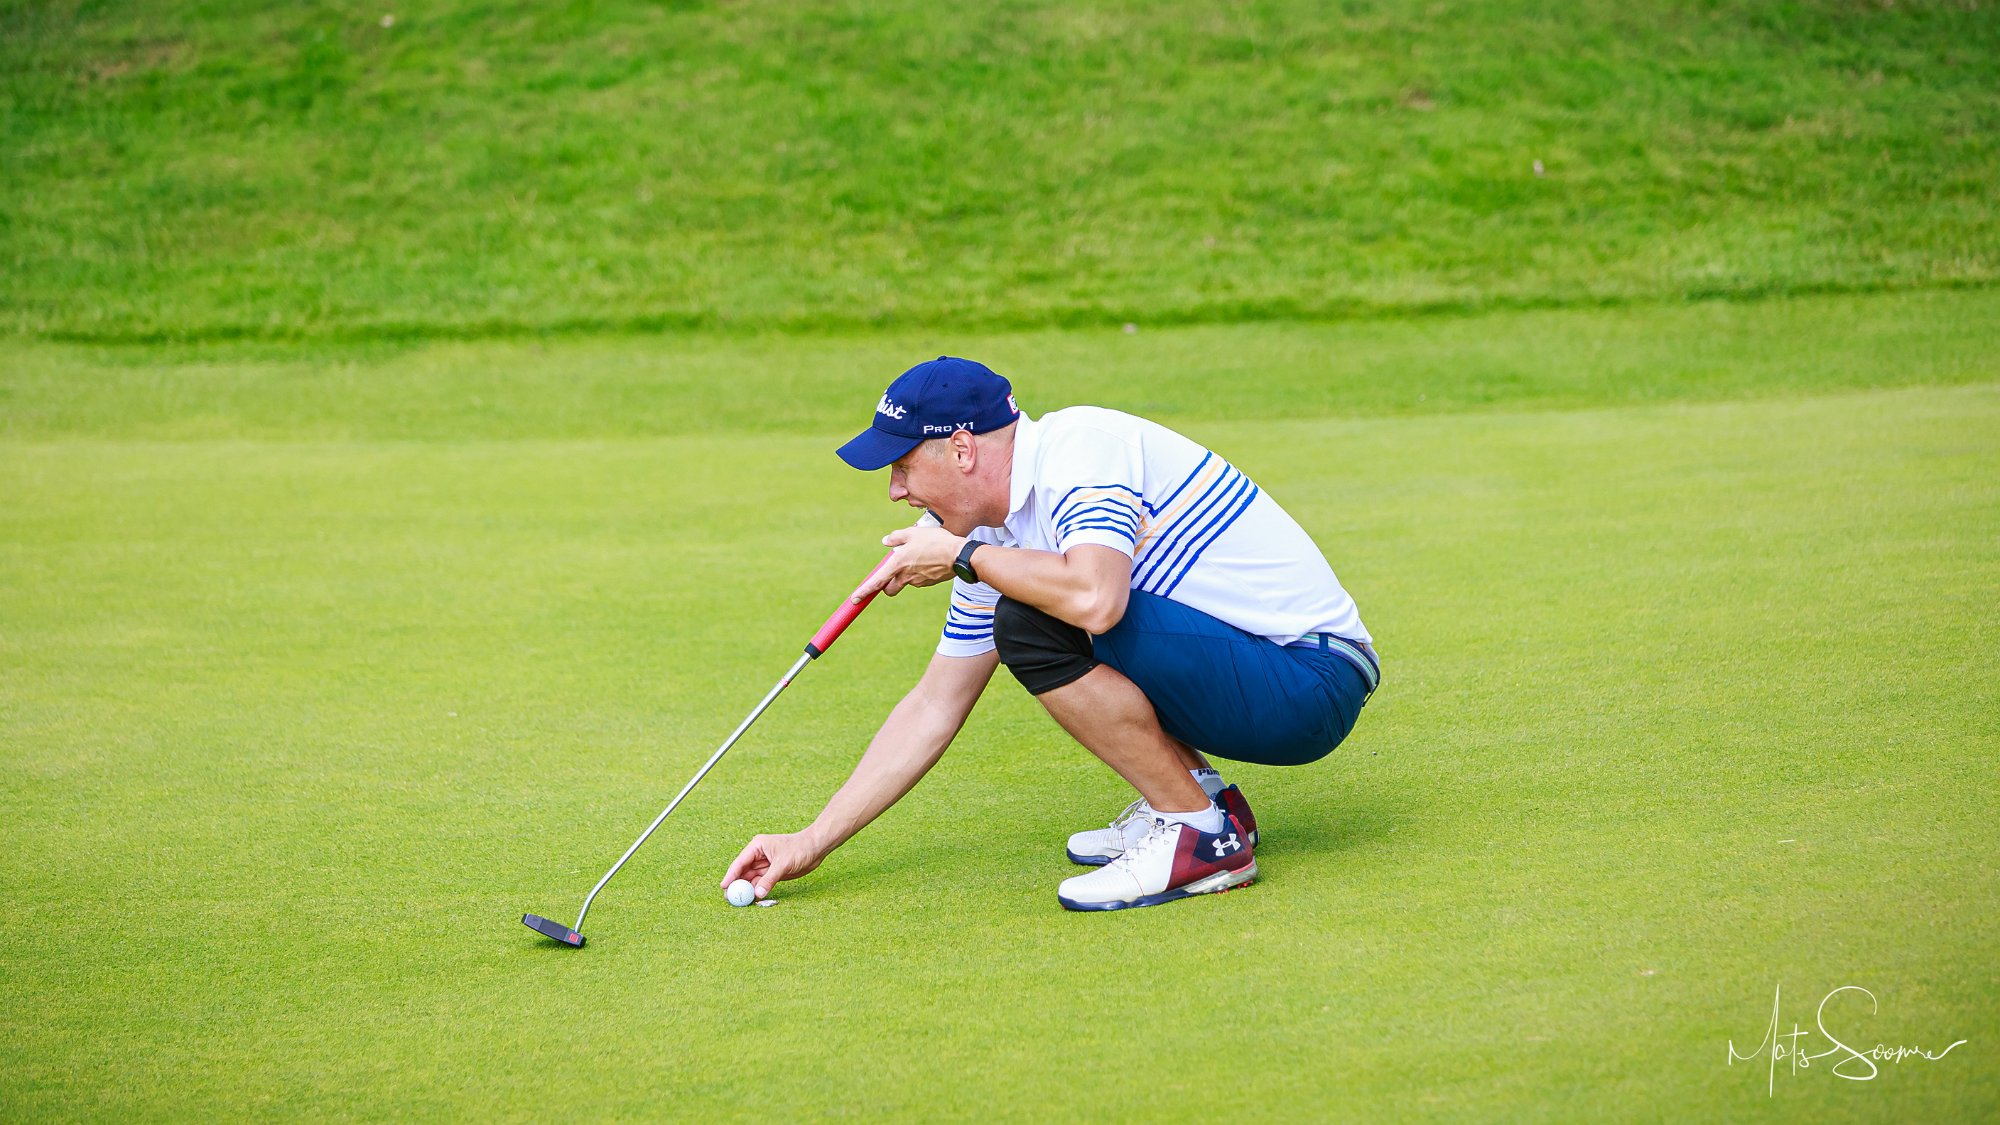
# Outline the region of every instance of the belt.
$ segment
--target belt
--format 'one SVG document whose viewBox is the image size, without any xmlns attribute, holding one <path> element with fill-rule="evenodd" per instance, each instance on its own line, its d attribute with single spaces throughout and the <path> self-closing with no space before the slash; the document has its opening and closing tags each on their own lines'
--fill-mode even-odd
<svg viewBox="0 0 2000 1125">
<path fill-rule="evenodd" d="M 1369 642 L 1351 640 L 1328 633 L 1308 633 L 1286 647 L 1311 648 L 1340 655 L 1356 666 L 1368 684 L 1368 691 L 1371 696 L 1379 685 L 1381 676 L 1379 660 Z"/>
</svg>

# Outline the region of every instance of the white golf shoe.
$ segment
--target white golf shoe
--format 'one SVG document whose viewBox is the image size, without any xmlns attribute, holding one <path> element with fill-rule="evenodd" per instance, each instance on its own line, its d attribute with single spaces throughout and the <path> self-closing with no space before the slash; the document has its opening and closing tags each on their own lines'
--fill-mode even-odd
<svg viewBox="0 0 2000 1125">
<path fill-rule="evenodd" d="M 1154 815 L 1145 835 L 1125 848 L 1119 856 L 1092 871 L 1064 880 L 1058 891 L 1059 903 L 1066 909 L 1078 911 L 1110 910 L 1157 905 L 1198 894 L 1222 892 L 1254 881 L 1257 871 L 1248 835 L 1233 817 L 1226 818 L 1222 831 L 1212 834 Z"/>
<path fill-rule="evenodd" d="M 1073 863 L 1086 866 L 1101 866 L 1110 862 L 1140 840 L 1152 830 L 1154 814 L 1147 802 L 1142 798 L 1132 802 L 1104 828 L 1073 833 L 1067 841 L 1066 854 Z"/>
<path fill-rule="evenodd" d="M 1066 853 L 1071 862 L 1086 866 L 1101 866 L 1112 861 L 1152 830 L 1154 811 L 1141 799 L 1130 804 L 1104 828 L 1073 833 L 1068 839 Z M 1248 803 L 1238 787 L 1232 784 L 1214 794 L 1214 799 L 1227 815 L 1235 818 L 1252 848 L 1260 841 L 1256 821 Z"/>
</svg>

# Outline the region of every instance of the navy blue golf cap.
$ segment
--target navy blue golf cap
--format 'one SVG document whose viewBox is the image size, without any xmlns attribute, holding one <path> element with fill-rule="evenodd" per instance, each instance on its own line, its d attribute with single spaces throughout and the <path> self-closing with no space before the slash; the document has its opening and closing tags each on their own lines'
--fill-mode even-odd
<svg viewBox="0 0 2000 1125">
<path fill-rule="evenodd" d="M 866 471 L 878 470 L 901 458 L 926 439 L 947 437 L 961 429 L 977 434 L 999 429 L 1015 421 L 1019 415 L 1008 380 L 978 362 L 961 358 L 943 356 L 911 368 L 892 382 L 878 403 L 871 426 L 837 450 L 839 457 L 852 467 Z"/>
</svg>

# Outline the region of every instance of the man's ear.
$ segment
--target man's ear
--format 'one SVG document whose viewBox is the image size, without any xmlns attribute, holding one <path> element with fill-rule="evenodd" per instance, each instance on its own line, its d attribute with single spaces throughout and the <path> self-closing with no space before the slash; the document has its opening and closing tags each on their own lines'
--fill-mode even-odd
<svg viewBox="0 0 2000 1125">
<path fill-rule="evenodd" d="M 977 448 L 973 434 L 968 430 L 957 430 L 949 440 L 954 452 L 955 463 L 964 471 L 970 471 L 977 463 Z"/>
</svg>

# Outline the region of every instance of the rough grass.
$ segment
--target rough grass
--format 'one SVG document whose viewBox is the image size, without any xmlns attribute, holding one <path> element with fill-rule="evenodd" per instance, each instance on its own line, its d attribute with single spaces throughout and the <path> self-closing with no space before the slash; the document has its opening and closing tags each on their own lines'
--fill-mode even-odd
<svg viewBox="0 0 2000 1125">
<path fill-rule="evenodd" d="M 517 924 L 524 909 L 560 917 L 782 669 L 895 517 L 872 480 L 837 470 L 828 450 L 877 390 L 815 399 L 776 426 L 736 413 L 684 427 L 637 390 L 635 422 L 574 422 L 563 380 L 533 377 L 529 355 L 456 346 L 360 357 L 328 374 L 359 390 L 329 422 L 301 374 L 252 354 L 213 366 L 88 348 L 51 353 L 82 375 L 10 381 L 16 430 L 1 448 L 0 782 L 12 842 L 0 865 L 15 923 L 0 960 L 0 1109 L 8 1118 L 323 1117 L 1160 1117 L 1202 1103 L 1261 1118 L 1990 1119 L 1996 1108 L 1996 883 L 1993 575 L 2000 566 L 2000 401 L 1990 373 L 1990 316 L 1814 300 L 1707 328 L 1705 307 L 1644 333 L 1613 312 L 1484 317 L 1441 333 L 1458 356 L 1547 357 L 1520 405 L 1490 410 L 1456 382 L 1419 407 L 1202 418 L 1200 402 L 1374 403 L 1318 385 L 1308 364 L 1158 391 L 1144 373 L 1210 369 L 1249 338 L 1218 329 L 993 339 L 1075 362 L 1095 396 L 1181 403 L 1180 425 L 1245 466 L 1322 541 L 1381 641 L 1389 677 L 1349 745 L 1315 768 L 1235 770 L 1269 826 L 1260 885 L 1223 897 L 1097 918 L 1057 910 L 1063 834 L 1113 813 L 1126 795 L 1003 677 L 931 780 L 771 909 L 729 910 L 714 881 L 745 835 L 810 817 L 929 649 L 941 608 L 925 591 L 880 604 L 796 686 L 599 901 L 581 954 L 553 949 Z M 1727 1042 L 1755 1043 L 1782 984 L 1787 1024 L 1843 984 L 1868 986 L 1881 1004 L 1830 1013 L 1861 1044 L 1973 1045 L 1860 1082 L 1725 1064 Z M 728 353 L 744 400 L 791 403 L 801 354 L 862 355 L 852 340 Z M 501 422 L 425 400 L 403 416 L 391 387 L 509 388 Z M 1788 352 L 1874 356 L 1817 393 Z M 1388 370 L 1416 343 L 1364 336 L 1347 371 Z M 612 345 L 576 343 L 551 369 L 618 370 Z M 1063 376 L 1022 359 L 1016 376 L 1058 399 Z M 1644 394 L 1597 381 L 1599 361 L 1629 363 Z M 150 393 L 63 392 L 86 375 Z M 642 345 L 624 363 L 669 363 Z"/>
<path fill-rule="evenodd" d="M 402 338 L 608 328 L 1102 325 L 1343 317 L 1383 312 L 1991 284 L 2000 261 L 1992 188 L 2000 173 L 2000 14 L 1975 0 L 1526 4 L 1391 0 L 959 5 L 916 3 L 429 3 L 410 10 L 356 3 L 15 3 L 0 4 L 0 329 L 94 341 L 322 336 Z"/>
</svg>

